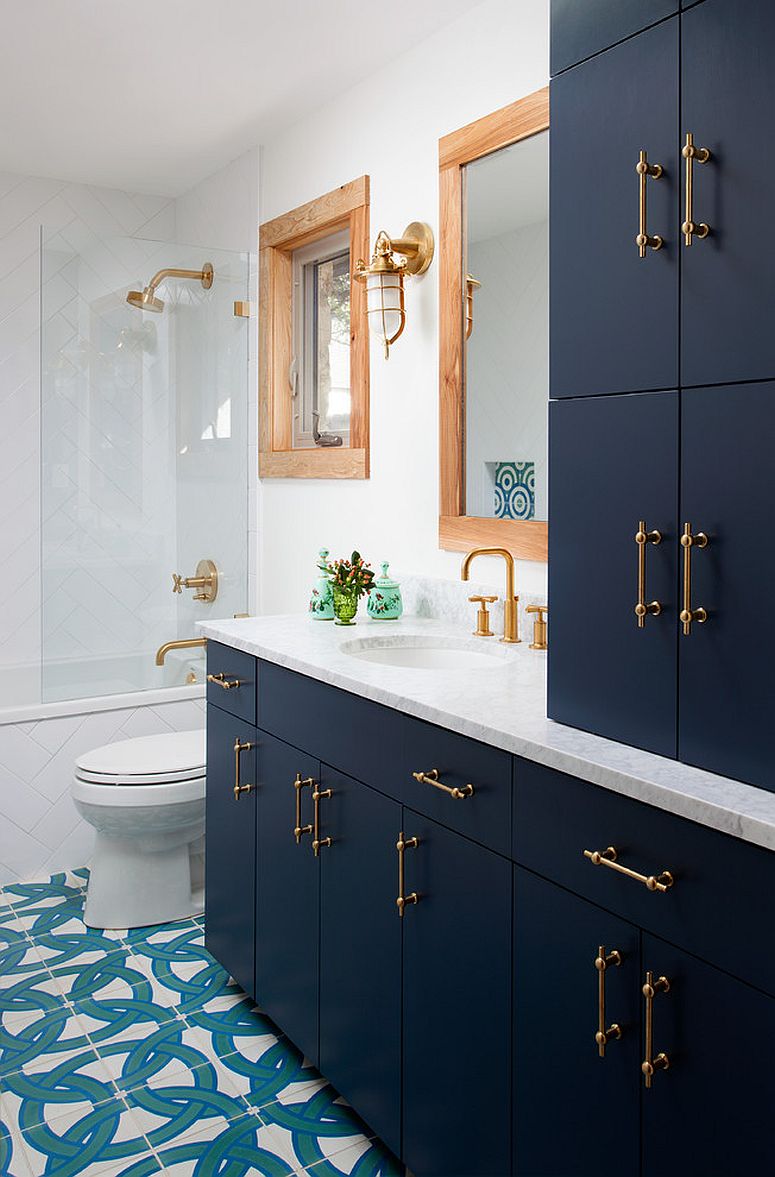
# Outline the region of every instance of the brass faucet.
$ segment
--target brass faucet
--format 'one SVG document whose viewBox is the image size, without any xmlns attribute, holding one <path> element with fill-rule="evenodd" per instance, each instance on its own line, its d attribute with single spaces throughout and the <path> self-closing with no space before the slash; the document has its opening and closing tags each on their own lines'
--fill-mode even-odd
<svg viewBox="0 0 775 1177">
<path fill-rule="evenodd" d="M 217 567 L 213 561 L 208 559 L 198 561 L 195 577 L 185 577 L 177 573 L 172 573 L 174 594 L 182 594 L 183 588 L 192 589 L 198 589 L 193 598 L 196 601 L 202 601 L 210 603 L 217 598 L 219 579 Z"/>
<path fill-rule="evenodd" d="M 513 555 L 506 549 L 498 547 L 483 547 L 474 549 L 464 556 L 461 568 L 461 579 L 465 581 L 469 580 L 469 569 L 474 558 L 481 555 L 502 556 L 506 564 L 506 590 L 504 602 L 504 634 L 501 641 L 505 643 L 519 643 L 521 639 L 518 635 L 518 612 L 517 607 L 519 598 L 515 593 L 515 568 Z"/>
<path fill-rule="evenodd" d="M 207 638 L 198 638 L 194 639 L 183 639 L 170 641 L 160 646 L 156 653 L 155 662 L 156 666 L 163 666 L 165 658 L 167 653 L 174 649 L 187 649 L 197 647 L 206 647 L 207 642 Z"/>
</svg>

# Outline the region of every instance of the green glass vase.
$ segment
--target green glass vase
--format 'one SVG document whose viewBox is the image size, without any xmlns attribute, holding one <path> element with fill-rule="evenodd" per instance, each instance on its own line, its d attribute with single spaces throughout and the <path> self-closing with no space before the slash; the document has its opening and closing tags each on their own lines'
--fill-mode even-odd
<svg viewBox="0 0 775 1177">
<path fill-rule="evenodd" d="M 335 625 L 352 625 L 358 608 L 358 596 L 354 590 L 341 588 L 333 585 L 333 604 Z"/>
</svg>

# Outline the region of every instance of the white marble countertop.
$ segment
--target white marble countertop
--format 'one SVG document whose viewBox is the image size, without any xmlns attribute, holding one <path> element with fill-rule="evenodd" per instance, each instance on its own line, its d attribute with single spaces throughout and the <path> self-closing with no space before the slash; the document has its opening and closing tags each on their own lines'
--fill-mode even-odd
<svg viewBox="0 0 775 1177">
<path fill-rule="evenodd" d="M 530 650 L 527 643 L 508 647 L 493 639 L 474 639 L 462 624 L 409 616 L 397 622 L 376 622 L 362 616 L 354 627 L 340 627 L 299 614 L 207 622 L 198 626 L 205 636 L 342 689 L 534 761 L 775 851 L 775 794 L 553 722 L 546 717 L 545 696 L 546 654 Z M 396 639 L 399 635 L 409 645 L 416 639 L 449 638 L 460 646 L 498 656 L 496 668 L 456 670 L 432 670 L 376 664 L 348 654 L 342 647 L 358 639 Z"/>
</svg>

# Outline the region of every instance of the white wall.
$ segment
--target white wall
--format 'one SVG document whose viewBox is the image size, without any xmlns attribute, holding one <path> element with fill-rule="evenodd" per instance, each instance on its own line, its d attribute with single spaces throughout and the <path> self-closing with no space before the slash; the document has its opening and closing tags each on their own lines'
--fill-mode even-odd
<svg viewBox="0 0 775 1177">
<path fill-rule="evenodd" d="M 266 143 L 262 154 L 261 220 L 267 220 L 366 172 L 371 178 L 371 238 L 382 227 L 396 235 L 413 219 L 427 220 L 438 231 L 438 137 L 541 87 L 548 81 L 548 0 L 488 0 L 410 51 L 391 66 Z M 315 554 L 324 544 L 337 556 L 356 546 L 375 564 L 388 558 L 394 568 L 447 577 L 458 576 L 459 555 L 438 551 L 438 263 L 423 278 L 407 282 L 408 327 L 386 363 L 376 346 L 371 353 L 371 479 L 363 483 L 295 480 L 261 482 L 260 609 L 266 613 L 304 609 L 315 570 Z M 520 564 L 517 585 L 522 592 L 545 593 L 545 565 Z M 501 586 L 502 568 L 482 562 L 474 576 Z"/>
</svg>

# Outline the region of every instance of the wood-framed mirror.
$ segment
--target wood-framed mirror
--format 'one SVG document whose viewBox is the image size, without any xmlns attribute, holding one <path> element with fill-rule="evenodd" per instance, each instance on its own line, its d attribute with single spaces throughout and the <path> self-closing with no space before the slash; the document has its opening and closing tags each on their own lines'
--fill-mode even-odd
<svg viewBox="0 0 775 1177">
<path fill-rule="evenodd" d="M 544 88 L 439 139 L 440 229 L 440 490 L 439 547 L 462 552 L 478 546 L 503 546 L 522 560 L 547 561 L 548 251 L 548 158 L 549 90 Z"/>
</svg>

